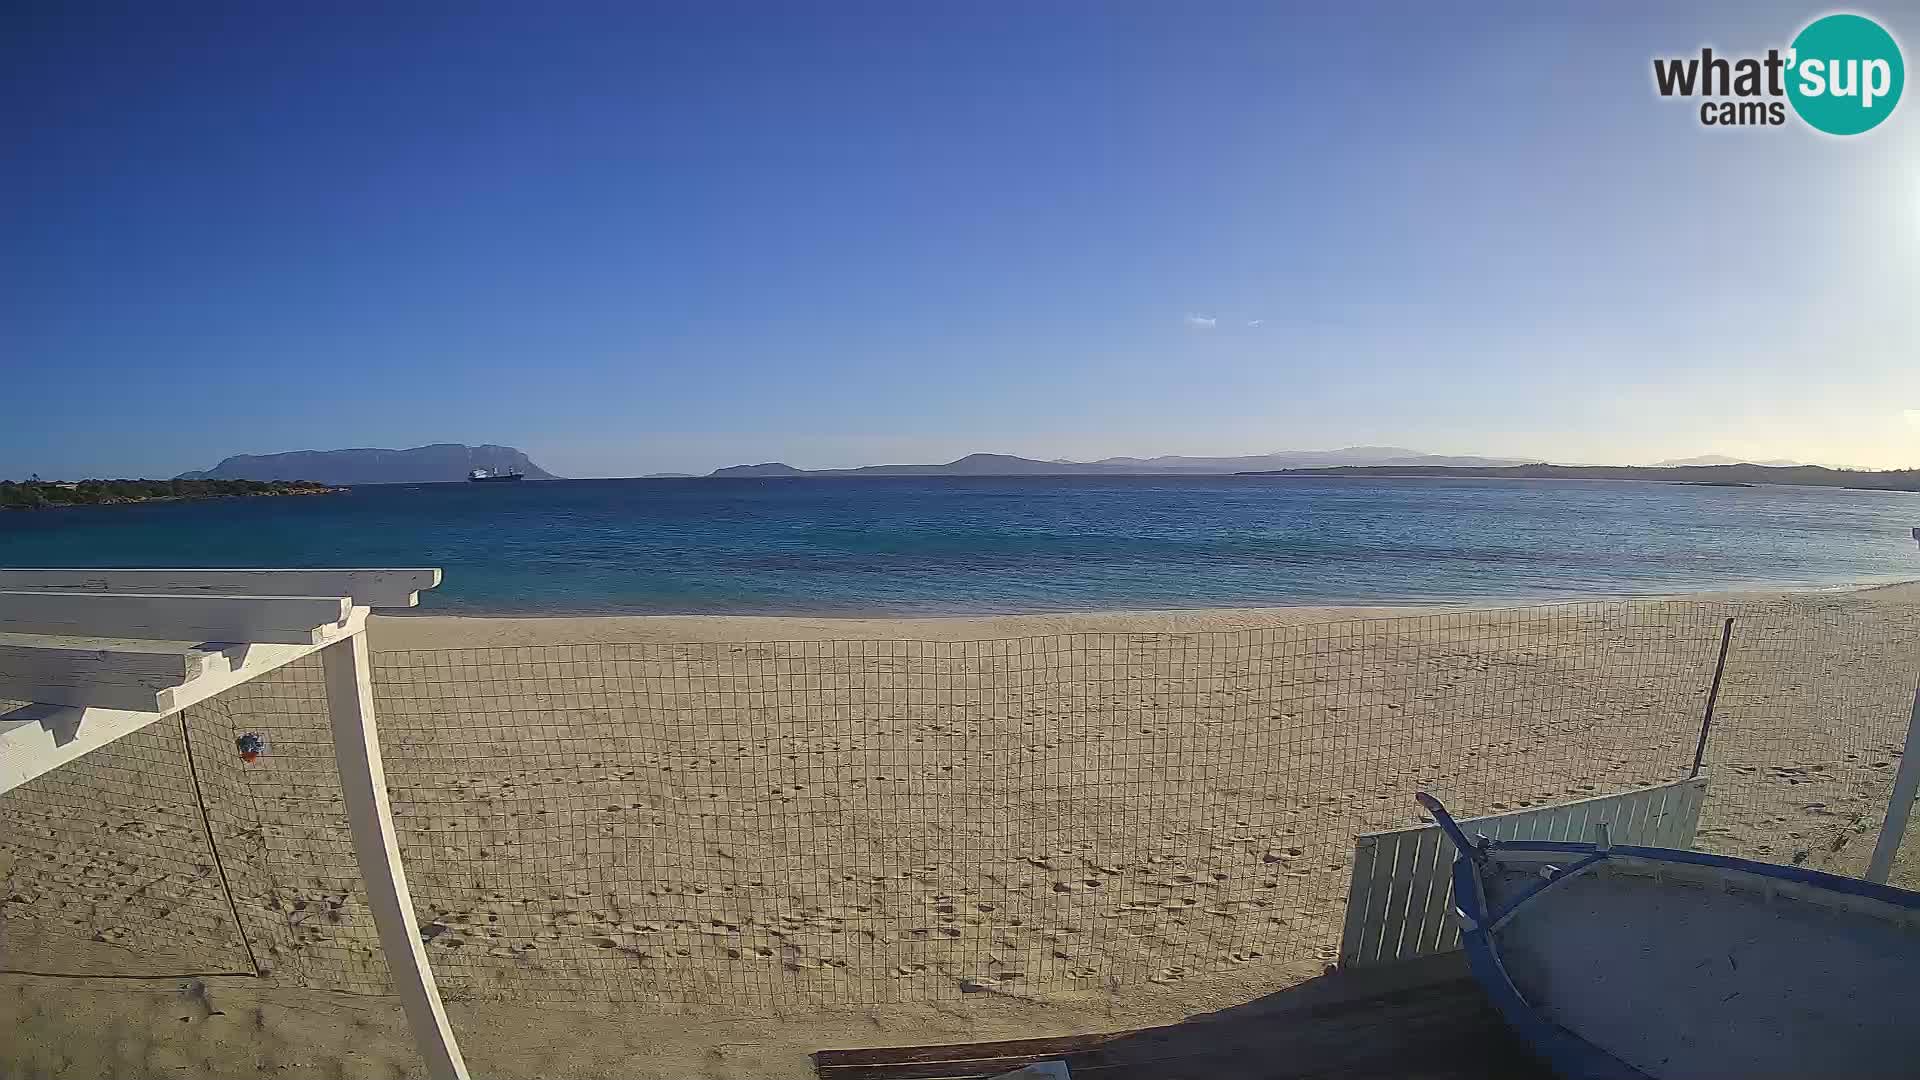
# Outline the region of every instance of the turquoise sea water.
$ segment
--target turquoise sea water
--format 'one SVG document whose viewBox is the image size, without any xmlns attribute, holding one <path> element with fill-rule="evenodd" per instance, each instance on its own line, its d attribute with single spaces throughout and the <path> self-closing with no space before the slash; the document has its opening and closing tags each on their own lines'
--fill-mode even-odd
<svg viewBox="0 0 1920 1080">
<path fill-rule="evenodd" d="M 1808 586 L 1920 578 L 1920 553 L 1909 531 L 1920 522 L 1920 495 L 1810 488 L 1715 488 L 1620 482 L 1232 477 L 617 480 L 361 487 L 340 496 L 220 500 L 0 514 L 0 566 L 443 566 L 446 584 L 423 598 L 422 610 L 469 613 L 748 613 L 925 614 L 1086 609 L 1573 598 L 1766 585 Z"/>
</svg>

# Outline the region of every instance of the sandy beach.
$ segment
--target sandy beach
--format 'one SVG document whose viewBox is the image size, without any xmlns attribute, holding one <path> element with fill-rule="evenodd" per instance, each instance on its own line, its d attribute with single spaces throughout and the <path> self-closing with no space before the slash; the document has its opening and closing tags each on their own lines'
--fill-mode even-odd
<svg viewBox="0 0 1920 1080">
<path fill-rule="evenodd" d="M 1088 633 L 1155 634 L 1195 634 L 1548 606 L 1552 605 L 1500 604 L 1450 605 L 1237 607 L 904 618 L 866 618 L 687 615 L 643 616 L 467 617 L 417 614 L 378 614 L 369 619 L 370 646 L 376 651 L 609 643 L 647 643 L 878 640 L 961 641 Z M 1920 603 L 1920 583 L 1812 590 L 1751 590 L 1636 597 L 1630 599 L 1735 604 L 1776 604 L 1788 600 L 1817 602 L 1824 598 L 1848 598 L 1856 610 L 1898 613 Z"/>
<path fill-rule="evenodd" d="M 909 640 L 962 641 L 1079 633 L 1191 634 L 1446 612 L 1463 608 L 1342 606 L 1338 607 L 1222 608 L 1149 611 L 1116 611 L 911 618 L 854 618 L 685 615 L 673 616 L 472 617 L 421 615 L 375 615 L 370 621 L 371 646 L 377 651 L 627 642 L 640 643 L 735 642 L 810 640 Z"/>
<path fill-rule="evenodd" d="M 1708 755 L 1709 799 L 1697 847 L 1858 873 L 1872 844 L 1920 664 L 1920 585 L 1803 594 L 1755 593 L 1534 609 L 1246 609 L 890 620 L 699 617 L 490 619 L 419 616 L 375 619 L 372 634 L 390 782 L 429 951 L 475 1076 L 809 1076 L 805 1053 L 822 1047 L 1058 1034 L 1165 1023 L 1262 998 L 1319 974 L 1334 957 L 1354 833 L 1417 823 L 1411 792 L 1436 789 L 1466 813 L 1498 812 L 1684 777 L 1724 616 L 1737 625 Z M 232 724 L 261 725 L 275 741 L 264 772 L 202 768 L 243 938 L 192 851 L 199 805 L 164 764 L 179 734 L 147 733 L 0 799 L 6 967 L 83 977 L 0 976 L 0 1018 L 17 1032 L 0 1075 L 410 1075 L 416 1068 L 356 899 L 312 709 L 311 672 L 295 671 L 223 713 L 190 720 L 196 758 Z M 105 975 L 243 970 L 250 948 L 268 975 L 117 979 Z M 157 886 L 129 869 L 171 862 L 183 869 Z"/>
</svg>

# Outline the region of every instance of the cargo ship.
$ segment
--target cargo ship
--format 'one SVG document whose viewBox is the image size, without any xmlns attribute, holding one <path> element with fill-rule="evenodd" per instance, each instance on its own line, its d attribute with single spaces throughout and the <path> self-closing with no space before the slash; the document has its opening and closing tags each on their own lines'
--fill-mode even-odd
<svg viewBox="0 0 1920 1080">
<path fill-rule="evenodd" d="M 469 482 L 484 483 L 516 482 L 524 479 L 524 473 L 517 471 L 498 472 L 482 468 L 471 470 L 467 478 Z"/>
</svg>

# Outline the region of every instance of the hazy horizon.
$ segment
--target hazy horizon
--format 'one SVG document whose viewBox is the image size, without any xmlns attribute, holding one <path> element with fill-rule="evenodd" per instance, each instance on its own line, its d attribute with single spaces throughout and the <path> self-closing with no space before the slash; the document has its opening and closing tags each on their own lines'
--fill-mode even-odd
<svg viewBox="0 0 1920 1080">
<path fill-rule="evenodd" d="M 1844 462 L 1806 461 L 1733 455 L 1713 450 L 1654 460 L 1561 460 L 1546 456 L 1478 451 L 1442 452 L 1396 443 L 1372 443 L 1311 447 L 1276 447 L 1244 452 L 1157 453 L 1153 452 L 1101 454 L 1087 457 L 1046 457 L 993 448 L 974 449 L 938 458 L 820 462 L 777 459 L 716 459 L 713 464 L 678 470 L 652 470 L 642 473 L 568 473 L 553 467 L 537 449 L 521 446 L 511 447 L 525 453 L 532 462 L 564 479 L 622 479 L 667 474 L 701 477 L 719 469 L 743 465 L 784 464 L 806 471 L 828 471 L 878 465 L 935 465 L 948 463 L 973 454 L 1002 455 L 1048 462 L 1091 463 L 1115 459 L 1147 460 L 1166 457 L 1220 458 L 1331 453 L 1356 449 L 1401 449 L 1420 456 L 1471 457 L 1572 466 L 1609 466 L 1642 467 L 1703 464 L 1811 465 L 1843 470 L 1885 470 L 1905 468 L 1900 466 L 1866 466 Z M 239 451 L 164 475 L 127 473 L 64 474 L 33 473 L 43 480 L 67 482 L 88 479 L 166 479 L 184 472 L 205 471 L 232 457 L 265 457 L 293 453 L 344 450 L 408 450 L 430 443 L 378 446 L 303 447 L 266 451 Z M 0 480 L 24 480 L 30 473 L 0 473 Z"/>
<path fill-rule="evenodd" d="M 569 474 L 556 472 L 536 452 L 517 446 L 533 463 L 563 479 L 623 479 L 665 475 L 703 477 L 722 468 L 782 463 L 809 472 L 830 471 L 884 465 L 943 465 L 972 455 L 1011 456 L 1035 461 L 1083 464 L 1117 460 L 1148 460 L 1171 457 L 1194 459 L 1275 456 L 1331 455 L 1354 450 L 1399 450 L 1418 457 L 1477 458 L 1529 464 L 1543 463 L 1566 466 L 1645 467 L 1728 464 L 1749 464 L 1779 466 L 1818 466 L 1841 470 L 1871 470 L 1875 467 L 1829 462 L 1807 462 L 1783 459 L 1755 459 L 1712 451 L 1657 461 L 1566 461 L 1523 455 L 1491 453 L 1436 454 L 1421 448 L 1392 444 L 1353 444 L 1329 447 L 1280 447 L 1244 454 L 1114 454 L 1083 458 L 1044 458 L 992 449 L 975 450 L 935 460 L 850 461 L 845 463 L 821 464 L 773 459 L 725 461 L 695 470 L 658 470 L 648 473 Z M 398 451 L 417 447 L 312 447 L 255 454 L 241 453 L 226 457 L 270 457 L 279 454 L 334 450 L 355 451 Z M 47 480 L 71 480 L 83 478 L 43 476 Z M 204 468 L 211 469 L 220 462 L 209 462 Z"/>
<path fill-rule="evenodd" d="M 988 8 L 947 11 L 698 9 L 548 13 L 16 12 L 0 42 L 0 96 L 16 132 L 0 151 L 0 330 L 10 422 L 0 429 L 0 477 L 174 476 L 236 454 L 453 442 L 513 444 L 559 476 L 628 476 L 778 460 L 804 468 L 949 461 L 974 451 L 1073 461 L 1395 444 L 1437 454 L 1633 465 L 1708 454 L 1882 468 L 1920 467 L 1920 103 L 1907 102 L 1870 134 L 1835 139 L 1799 126 L 1713 130 L 1652 89 L 1650 59 L 1692 51 L 1765 52 L 1827 8 L 1763 3 L 1441 12 L 1386 6 L 1334 15 L 1230 5 Z M 1912 50 L 1920 35 L 1915 13 L 1865 7 Z"/>
</svg>

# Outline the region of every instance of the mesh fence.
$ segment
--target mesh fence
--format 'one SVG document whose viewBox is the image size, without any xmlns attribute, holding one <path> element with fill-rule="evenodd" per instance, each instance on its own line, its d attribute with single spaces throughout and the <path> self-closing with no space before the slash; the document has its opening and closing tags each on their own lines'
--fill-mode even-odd
<svg viewBox="0 0 1920 1080">
<path fill-rule="evenodd" d="M 219 841 L 239 838 L 221 835 L 203 811 L 188 737 L 228 738 L 182 713 L 121 739 L 1 796 L 5 827 L 0 832 L 0 968 L 13 972 L 104 975 L 255 974 L 246 939 L 237 926 L 221 874 Z M 228 791 L 213 794 L 211 808 L 227 825 L 250 812 Z"/>
<path fill-rule="evenodd" d="M 1354 834 L 1415 823 L 1414 791 L 1431 790 L 1468 816 L 1677 780 L 1689 773 L 1726 620 L 1735 619 L 1706 760 L 1711 781 L 1698 847 L 1859 873 L 1880 823 L 1920 661 L 1911 614 L 1837 597 L 1779 602 L 1629 602 L 1445 614 L 1199 634 L 1086 634 L 960 642 L 886 640 L 531 647 L 376 653 L 374 679 L 387 775 L 413 896 L 440 988 L 450 996 L 761 1007 L 943 1000 L 971 992 L 1113 995 L 1133 985 L 1232 971 L 1252 996 L 1293 982 L 1336 957 Z M 382 993 L 388 984 L 348 838 L 317 659 L 309 659 L 191 710 L 183 728 L 159 725 L 1 797 L 10 898 L 0 922 L 11 968 L 22 929 L 91 941 L 111 903 L 126 934 L 107 961 L 147 971 L 190 955 L 184 970 L 250 970 L 305 986 Z M 77 852 L 90 852 L 106 901 L 75 901 Z M 111 824 L 165 821 L 165 841 L 136 844 Z M 271 750 L 249 765 L 232 748 L 244 732 L 265 733 Z M 167 890 L 119 895 L 165 869 Z"/>
<path fill-rule="evenodd" d="M 1710 780 L 1696 848 L 1765 861 L 1791 863 L 1856 876 L 1864 873 L 1887 808 L 1920 676 L 1920 618 L 1908 611 L 1854 608 L 1839 599 L 1822 603 L 1743 605 L 1727 612 L 1736 620 L 1706 757 Z M 1920 881 L 1909 879 L 1894 882 L 1920 888 Z"/>
</svg>

